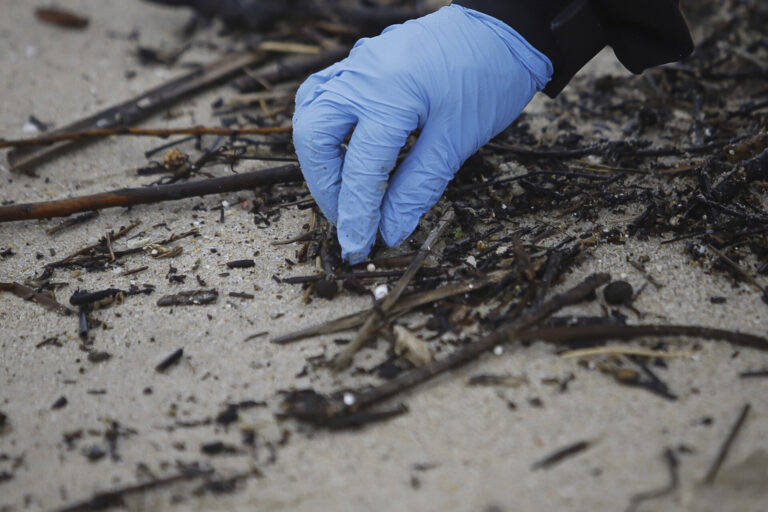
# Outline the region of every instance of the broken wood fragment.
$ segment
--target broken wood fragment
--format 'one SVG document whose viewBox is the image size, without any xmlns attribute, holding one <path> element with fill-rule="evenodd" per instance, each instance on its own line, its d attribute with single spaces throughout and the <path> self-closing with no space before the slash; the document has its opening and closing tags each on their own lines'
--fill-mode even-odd
<svg viewBox="0 0 768 512">
<path fill-rule="evenodd" d="M 161 362 L 157 364 L 155 368 L 157 372 L 161 373 L 163 372 L 180 361 L 184 353 L 183 348 L 179 348 L 166 357 Z"/>
<path fill-rule="evenodd" d="M 157 301 L 157 305 L 161 307 L 199 305 L 204 305 L 216 302 L 218 295 L 218 291 L 214 289 L 209 290 L 201 290 L 183 291 L 176 294 L 163 296 Z"/>
<path fill-rule="evenodd" d="M 417 367 L 426 365 L 433 360 L 433 355 L 430 347 L 426 343 L 404 327 L 400 325 L 395 325 L 393 329 L 395 334 L 395 345 L 394 350 L 395 354 L 405 359 Z"/>
<path fill-rule="evenodd" d="M 79 30 L 86 28 L 90 22 L 89 18 L 69 10 L 62 9 L 57 7 L 39 7 L 35 9 L 35 15 L 39 20 L 49 24 L 64 28 Z"/>
<path fill-rule="evenodd" d="M 104 510 L 114 507 L 123 507 L 125 504 L 125 498 L 185 481 L 200 478 L 213 473 L 213 470 L 187 470 L 177 475 L 153 480 L 145 483 L 130 485 L 106 491 L 96 493 L 86 500 L 59 508 L 56 512 L 88 512 Z"/>
<path fill-rule="evenodd" d="M 733 443 L 739 434 L 744 424 L 751 409 L 751 404 L 748 403 L 743 406 L 739 415 L 736 421 L 731 428 L 726 438 L 720 448 L 717 455 L 702 482 L 707 485 L 712 485 L 721 467 L 728 455 L 731 447 Z"/>
<path fill-rule="evenodd" d="M 569 445 L 556 451 L 531 465 L 531 470 L 548 469 L 558 464 L 571 457 L 578 455 L 594 445 L 594 441 L 584 440 Z"/>
<path fill-rule="evenodd" d="M 50 292 L 38 292 L 31 288 L 16 282 L 9 283 L 0 283 L 0 291 L 7 291 L 25 300 L 35 302 L 47 309 L 64 315 L 68 315 L 72 314 L 72 310 L 59 303 Z"/>
</svg>

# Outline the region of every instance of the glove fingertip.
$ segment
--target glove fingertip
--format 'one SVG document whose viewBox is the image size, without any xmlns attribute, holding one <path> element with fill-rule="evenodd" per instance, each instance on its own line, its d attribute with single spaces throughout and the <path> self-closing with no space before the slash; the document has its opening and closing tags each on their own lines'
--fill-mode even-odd
<svg viewBox="0 0 768 512">
<path fill-rule="evenodd" d="M 373 240 L 368 241 L 360 240 L 359 237 L 351 236 L 342 228 L 340 228 L 338 235 L 339 242 L 342 250 L 342 259 L 354 265 L 365 260 L 370 252 L 373 244 Z"/>
<path fill-rule="evenodd" d="M 403 243 L 413 232 L 418 225 L 419 220 L 421 216 L 420 214 L 411 213 L 409 214 L 402 214 L 396 217 L 387 214 L 382 215 L 382 220 L 379 229 L 382 238 L 388 247 L 396 247 Z"/>
</svg>

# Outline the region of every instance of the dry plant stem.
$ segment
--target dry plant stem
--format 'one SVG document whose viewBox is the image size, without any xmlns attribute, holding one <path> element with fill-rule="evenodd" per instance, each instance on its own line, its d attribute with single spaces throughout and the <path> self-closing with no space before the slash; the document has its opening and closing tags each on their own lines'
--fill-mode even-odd
<svg viewBox="0 0 768 512">
<path fill-rule="evenodd" d="M 703 481 L 707 485 L 711 485 L 714 481 L 719 471 L 719 470 L 726 458 L 734 441 L 738 435 L 751 409 L 751 405 L 748 402 L 742 409 L 739 416 L 730 431 L 720 449 L 716 458 L 707 473 Z"/>
<path fill-rule="evenodd" d="M 106 240 L 97 242 L 70 254 L 64 258 L 55 262 L 47 264 L 46 266 L 58 266 L 67 263 L 76 257 L 84 254 L 106 243 Z M 132 230 L 140 224 L 140 222 L 136 221 L 118 231 L 112 238 L 112 240 L 117 240 Z"/>
<path fill-rule="evenodd" d="M 409 311 L 417 307 L 458 295 L 483 289 L 489 285 L 499 283 L 515 272 L 507 271 L 505 272 L 495 272 L 483 278 L 445 286 L 441 288 L 417 293 L 402 297 L 394 306 L 391 313 L 396 314 Z M 334 333 L 357 327 L 363 324 L 365 320 L 375 310 L 367 309 L 334 320 L 280 336 L 272 339 L 271 342 L 277 344 L 286 344 L 313 336 Z"/>
<path fill-rule="evenodd" d="M 762 293 L 765 291 L 761 285 L 745 270 L 724 253 L 707 243 L 706 247 L 714 254 L 735 270 L 743 279 L 754 287 L 758 291 Z"/>
<path fill-rule="evenodd" d="M 558 464 L 568 458 L 577 455 L 594 445 L 597 441 L 585 440 L 574 443 L 559 450 L 541 460 L 537 461 L 531 466 L 531 470 L 548 469 Z"/>
<path fill-rule="evenodd" d="M 53 132 L 49 135 L 100 128 L 110 128 L 134 124 L 140 120 L 184 97 L 238 73 L 250 66 L 256 65 L 264 60 L 264 54 L 248 52 L 228 55 L 214 61 L 192 72 L 149 90 L 134 98 L 77 121 Z M 42 147 L 18 149 L 10 152 L 7 157 L 12 172 L 29 171 L 35 166 L 82 142 L 82 140 L 58 142 L 54 144 Z"/>
<path fill-rule="evenodd" d="M 453 221 L 455 214 L 453 209 L 449 209 L 442 217 L 428 235 L 426 239 L 412 260 L 409 266 L 388 295 L 384 298 L 379 307 L 379 311 L 371 312 L 355 338 L 342 353 L 338 355 L 333 364 L 334 370 L 339 371 L 349 367 L 355 355 L 369 339 L 375 331 L 381 319 L 381 315 L 385 315 L 390 312 L 395 304 L 424 263 L 432 248 L 449 224 Z"/>
<path fill-rule="evenodd" d="M 755 335 L 720 329 L 697 326 L 675 325 L 595 325 L 593 326 L 582 326 L 543 328 L 514 333 L 515 338 L 520 341 L 533 341 L 538 340 L 553 343 L 566 343 L 615 339 L 627 340 L 645 336 L 671 336 L 690 337 L 721 340 L 726 341 L 735 345 L 763 350 L 768 350 L 768 339 Z"/>
<path fill-rule="evenodd" d="M 124 207 L 213 194 L 237 191 L 270 184 L 297 181 L 303 178 L 297 165 L 287 165 L 279 167 L 243 173 L 235 175 L 186 183 L 122 189 L 76 198 L 15 205 L 0 207 L 0 222 L 61 217 L 81 212 L 113 207 Z"/>
<path fill-rule="evenodd" d="M 557 295 L 537 308 L 523 313 L 519 319 L 509 322 L 493 333 L 452 353 L 448 356 L 421 367 L 405 372 L 385 383 L 355 397 L 355 401 L 350 407 L 341 401 L 333 401 L 329 405 L 325 415 L 332 417 L 373 405 L 444 372 L 472 361 L 482 354 L 511 339 L 520 331 L 529 328 L 565 306 L 583 301 L 593 293 L 600 286 L 610 281 L 610 274 L 592 274 L 579 284 L 562 294 Z"/>
<path fill-rule="evenodd" d="M 215 127 L 196 126 L 194 127 L 168 128 L 141 128 L 121 127 L 94 129 L 58 133 L 32 138 L 20 139 L 0 140 L 0 148 L 15 147 L 44 146 L 60 142 L 122 135 L 127 136 L 140 136 L 165 138 L 176 135 L 190 135 L 194 136 L 213 135 L 236 137 L 243 135 L 262 135 L 291 133 L 293 127 L 289 126 L 261 127 L 255 128 L 230 129 Z"/>
<path fill-rule="evenodd" d="M 629 505 L 625 510 L 628 512 L 635 512 L 642 503 L 651 500 L 658 499 L 671 494 L 679 487 L 679 462 L 674 452 L 671 448 L 667 448 L 664 453 L 664 458 L 668 468 L 669 474 L 669 483 L 665 486 L 661 488 L 636 494 L 631 497 Z"/>
<path fill-rule="evenodd" d="M 600 347 L 572 350 L 559 354 L 562 359 L 570 359 L 592 357 L 610 355 L 608 356 L 625 355 L 635 355 L 645 357 L 654 357 L 669 358 L 686 357 L 694 355 L 695 351 L 683 351 L 669 352 L 657 350 L 652 350 L 629 346 L 607 346 Z"/>
<path fill-rule="evenodd" d="M 57 512 L 83 512 L 97 510 L 102 510 L 116 506 L 125 506 L 124 497 L 134 494 L 138 494 L 171 485 L 177 483 L 203 477 L 212 474 L 212 470 L 201 470 L 153 480 L 145 483 L 131 485 L 95 494 L 90 499 L 60 508 Z"/>
</svg>

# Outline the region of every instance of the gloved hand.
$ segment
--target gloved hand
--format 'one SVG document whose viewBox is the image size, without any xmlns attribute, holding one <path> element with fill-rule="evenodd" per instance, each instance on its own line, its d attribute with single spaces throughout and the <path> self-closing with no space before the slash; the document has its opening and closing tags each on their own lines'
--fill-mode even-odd
<svg viewBox="0 0 768 512">
<path fill-rule="evenodd" d="M 387 28 L 379 37 L 359 40 L 347 58 L 308 78 L 298 90 L 294 120 L 294 143 L 305 179 L 320 209 L 337 228 L 343 257 L 354 264 L 366 258 L 379 230 L 388 246 L 397 246 L 416 229 L 419 219 L 438 199 L 463 162 L 516 118 L 535 93 L 546 85 L 553 72 L 551 62 L 508 25 L 490 16 L 452 4 L 432 14 Z M 398 154 L 410 133 L 418 128 L 422 131 L 413 148 L 392 176 Z M 341 146 L 351 132 L 348 150 Z"/>
</svg>

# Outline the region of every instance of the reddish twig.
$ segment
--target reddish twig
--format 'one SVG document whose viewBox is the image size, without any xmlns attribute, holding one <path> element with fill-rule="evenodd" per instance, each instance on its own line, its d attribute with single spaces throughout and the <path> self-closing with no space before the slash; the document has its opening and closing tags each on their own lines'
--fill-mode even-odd
<svg viewBox="0 0 768 512">
<path fill-rule="evenodd" d="M 72 141 L 120 135 L 158 137 L 165 138 L 175 135 L 190 135 L 194 136 L 213 135 L 236 137 L 243 135 L 259 135 L 291 133 L 293 127 L 289 126 L 261 127 L 254 128 L 232 129 L 213 127 L 197 126 L 195 127 L 169 128 L 142 128 L 120 127 L 97 129 L 89 129 L 78 131 L 55 133 L 32 138 L 18 139 L 0 139 L 0 148 L 17 147 L 44 146 L 65 141 Z"/>
<path fill-rule="evenodd" d="M 208 179 L 186 183 L 135 188 L 125 188 L 97 194 L 66 199 L 35 203 L 20 204 L 0 207 L 0 222 L 36 219 L 67 216 L 76 213 L 114 207 L 123 207 L 229 192 L 247 189 L 259 186 L 301 180 L 302 176 L 297 165 L 287 165 L 279 167 L 255 171 L 224 177 Z"/>
</svg>

